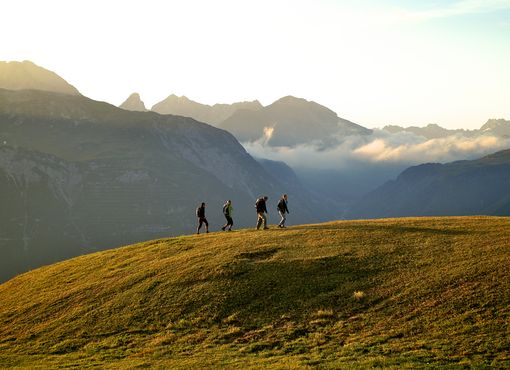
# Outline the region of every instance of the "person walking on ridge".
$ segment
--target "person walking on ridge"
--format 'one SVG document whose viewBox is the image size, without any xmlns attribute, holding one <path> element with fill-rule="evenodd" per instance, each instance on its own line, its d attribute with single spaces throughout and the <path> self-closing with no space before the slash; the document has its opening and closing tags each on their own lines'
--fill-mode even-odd
<svg viewBox="0 0 510 370">
<path fill-rule="evenodd" d="M 286 217 L 286 212 L 288 215 L 289 211 L 287 205 L 287 203 L 288 199 L 287 194 L 284 194 L 279 201 L 277 205 L 278 212 L 281 217 L 281 219 L 278 225 L 278 227 L 283 228 L 285 227 Z"/>
<path fill-rule="evenodd" d="M 261 225 L 263 224 L 263 228 L 264 230 L 268 229 L 267 224 L 267 215 L 266 217 L 267 212 L 266 203 L 269 197 L 265 196 L 258 199 L 257 200 L 255 204 L 257 215 L 257 224 L 256 229 L 259 230 Z"/>
<path fill-rule="evenodd" d="M 196 209 L 196 215 L 198 219 L 197 234 L 201 233 L 200 232 L 200 230 L 203 224 L 205 224 L 206 233 L 208 233 L 208 222 L 205 216 L 205 203 L 202 202 L 200 206 Z"/>
<path fill-rule="evenodd" d="M 233 225 L 233 221 L 232 217 L 233 209 L 231 200 L 227 200 L 227 201 L 223 206 L 223 213 L 225 217 L 227 222 L 221 229 L 224 231 L 228 228 L 228 231 L 231 231 Z"/>
</svg>

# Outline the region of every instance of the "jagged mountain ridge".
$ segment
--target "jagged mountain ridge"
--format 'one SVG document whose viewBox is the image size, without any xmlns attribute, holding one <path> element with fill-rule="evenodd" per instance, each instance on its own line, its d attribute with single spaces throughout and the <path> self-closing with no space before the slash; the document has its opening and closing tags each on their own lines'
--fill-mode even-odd
<svg viewBox="0 0 510 370">
<path fill-rule="evenodd" d="M 388 125 L 382 128 L 383 130 L 393 134 L 395 133 L 406 132 L 421 136 L 427 139 L 431 139 L 444 138 L 450 136 L 457 136 L 470 137 L 484 135 L 492 135 L 498 137 L 510 137 L 510 121 L 503 119 L 490 119 L 478 129 L 471 130 L 461 129 L 446 129 L 436 124 L 429 124 L 424 127 L 408 126 L 410 127 L 403 127 L 395 125 Z"/>
<path fill-rule="evenodd" d="M 162 114 L 170 114 L 191 117 L 201 122 L 205 122 L 210 124 L 216 126 L 229 117 L 236 111 L 240 109 L 254 110 L 258 110 L 262 108 L 262 105 L 257 100 L 250 102 L 239 102 L 231 104 L 215 104 L 211 106 L 193 101 L 184 96 L 179 97 L 173 94 L 162 101 L 154 105 L 151 109 L 153 111 Z"/>
<path fill-rule="evenodd" d="M 383 130 L 392 133 L 409 132 L 427 139 L 433 139 L 442 138 L 455 135 L 472 136 L 477 134 L 477 130 L 472 130 L 456 129 L 454 130 L 446 129 L 436 124 L 429 124 L 424 127 L 409 126 L 411 127 L 404 127 L 393 125 L 384 126 Z"/>
</svg>

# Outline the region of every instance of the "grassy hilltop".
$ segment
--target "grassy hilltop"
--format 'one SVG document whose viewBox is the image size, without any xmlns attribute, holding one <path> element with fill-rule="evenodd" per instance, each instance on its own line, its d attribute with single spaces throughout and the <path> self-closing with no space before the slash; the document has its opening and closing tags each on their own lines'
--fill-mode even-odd
<svg viewBox="0 0 510 370">
<path fill-rule="evenodd" d="M 488 217 L 450 217 L 446 218 L 416 218 L 334 222 L 263 231 L 246 230 L 157 240 L 80 257 L 32 271 L 0 285 L 0 367 L 43 368 L 63 366 L 117 368 L 205 368 L 209 367 L 342 368 L 377 366 L 399 367 L 480 366 L 510 367 L 510 218 Z"/>
</svg>

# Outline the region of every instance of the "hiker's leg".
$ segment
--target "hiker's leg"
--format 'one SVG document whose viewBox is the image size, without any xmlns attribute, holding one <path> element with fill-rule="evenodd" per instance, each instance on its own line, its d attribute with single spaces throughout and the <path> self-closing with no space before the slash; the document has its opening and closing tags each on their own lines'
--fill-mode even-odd
<svg viewBox="0 0 510 370">
<path fill-rule="evenodd" d="M 262 213 L 263 225 L 264 229 L 267 229 L 267 217 L 265 213 Z"/>
<path fill-rule="evenodd" d="M 199 230 L 201 229 L 203 223 L 201 218 L 198 219 L 197 234 L 199 234 Z"/>
<path fill-rule="evenodd" d="M 232 217 L 228 216 L 227 221 L 228 221 L 227 224 L 229 228 L 229 230 L 231 230 L 233 225 L 233 221 Z"/>
<path fill-rule="evenodd" d="M 203 219 L 205 224 L 206 232 L 206 233 L 210 232 L 208 230 L 208 222 L 206 218 Z"/>
<path fill-rule="evenodd" d="M 262 215 L 261 217 L 261 213 L 257 213 L 257 224 L 256 226 L 257 230 L 258 230 L 262 224 L 263 220 Z"/>
</svg>

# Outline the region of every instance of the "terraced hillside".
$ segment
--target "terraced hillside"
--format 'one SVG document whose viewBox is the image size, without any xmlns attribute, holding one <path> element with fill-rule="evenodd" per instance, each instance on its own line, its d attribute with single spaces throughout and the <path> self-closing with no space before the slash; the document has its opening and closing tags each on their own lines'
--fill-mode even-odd
<svg viewBox="0 0 510 370">
<path fill-rule="evenodd" d="M 502 217 L 449 217 L 346 221 L 262 231 L 247 230 L 157 240 L 83 256 L 32 271 L 0 285 L 0 367 L 43 368 L 64 366 L 114 368 L 217 368 L 292 368 L 301 367 L 346 368 L 376 366 L 398 367 L 483 366 L 510 367 L 510 237 L 510 219 Z"/>
</svg>

